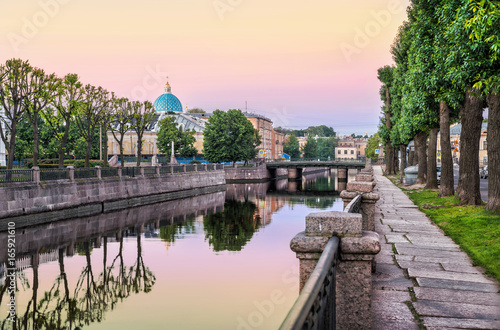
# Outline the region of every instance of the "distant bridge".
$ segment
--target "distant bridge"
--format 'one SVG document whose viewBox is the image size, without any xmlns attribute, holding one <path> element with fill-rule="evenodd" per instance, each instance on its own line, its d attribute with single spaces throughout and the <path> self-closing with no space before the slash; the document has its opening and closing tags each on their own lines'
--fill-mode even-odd
<svg viewBox="0 0 500 330">
<path fill-rule="evenodd" d="M 309 167 L 320 167 L 335 168 L 339 170 L 339 181 L 347 178 L 347 169 L 361 169 L 365 167 L 365 160 L 357 160 L 350 159 L 346 160 L 302 160 L 290 161 L 286 160 L 280 161 L 270 161 L 266 162 L 267 169 L 272 172 L 285 167 L 288 171 L 288 179 L 297 179 L 301 177 L 303 169 Z"/>
</svg>

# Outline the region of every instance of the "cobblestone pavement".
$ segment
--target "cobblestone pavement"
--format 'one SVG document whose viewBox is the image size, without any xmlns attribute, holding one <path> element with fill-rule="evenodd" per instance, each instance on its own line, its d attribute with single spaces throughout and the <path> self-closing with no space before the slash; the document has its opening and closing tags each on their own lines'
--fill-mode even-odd
<svg viewBox="0 0 500 330">
<path fill-rule="evenodd" d="M 500 329 L 500 288 L 496 280 L 485 275 L 482 268 L 473 266 L 470 258 L 448 237 L 419 210 L 403 192 L 383 176 L 380 166 L 374 166 L 374 172 L 376 185 L 375 190 L 380 196 L 375 213 L 376 230 L 380 236 L 382 251 L 376 256 L 377 270 L 373 277 L 373 290 L 372 311 L 373 329 L 459 329 Z"/>
</svg>

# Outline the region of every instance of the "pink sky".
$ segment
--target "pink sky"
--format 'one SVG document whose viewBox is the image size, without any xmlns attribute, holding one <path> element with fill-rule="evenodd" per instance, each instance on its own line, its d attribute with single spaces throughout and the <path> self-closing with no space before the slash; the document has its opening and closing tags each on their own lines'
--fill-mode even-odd
<svg viewBox="0 0 500 330">
<path fill-rule="evenodd" d="M 271 118 L 277 126 L 296 128 L 326 124 L 342 134 L 376 132 L 381 103 L 378 93 L 380 84 L 376 76 L 377 68 L 393 62 L 389 50 L 398 27 L 406 17 L 407 0 L 390 0 L 384 1 L 362 0 L 350 3 L 328 0 L 303 1 L 291 0 L 119 0 L 38 0 L 12 1 L 0 0 L 0 62 L 15 57 L 30 60 L 31 64 L 62 76 L 68 73 L 78 73 L 83 82 L 103 87 L 122 96 L 153 101 L 162 93 L 167 74 L 174 94 L 189 108 L 199 107 L 207 111 L 217 109 L 244 108 L 247 100 L 248 110 Z"/>
</svg>

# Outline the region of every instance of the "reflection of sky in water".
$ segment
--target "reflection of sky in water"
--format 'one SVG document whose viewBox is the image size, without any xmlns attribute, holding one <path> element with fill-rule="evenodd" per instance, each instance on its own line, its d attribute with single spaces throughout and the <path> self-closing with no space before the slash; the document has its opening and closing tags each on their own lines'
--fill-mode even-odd
<svg viewBox="0 0 500 330">
<path fill-rule="evenodd" d="M 233 203 L 252 205 L 252 221 L 256 221 L 255 232 L 246 233 L 249 239 L 230 252 L 221 245 L 214 252 L 213 235 L 204 226 L 208 216 L 189 216 L 177 225 L 154 229 L 153 225 L 145 227 L 141 245 L 144 265 L 155 275 L 156 281 L 150 293 L 131 292 L 129 296 L 116 303 L 114 310 L 104 313 L 104 321 L 91 323 L 87 328 L 99 329 L 234 329 L 244 323 L 263 329 L 277 329 L 298 296 L 298 260 L 289 247 L 290 240 L 299 232 L 304 230 L 306 215 L 312 211 L 325 208 L 338 210 L 342 209 L 342 202 L 335 196 L 268 195 L 267 197 L 236 193 L 231 198 Z M 84 251 L 75 251 L 75 256 L 63 258 L 71 293 L 73 293 L 81 272 L 87 265 Z M 56 257 L 54 261 L 39 264 L 39 274 L 38 301 L 43 297 L 43 293 L 50 290 L 59 273 L 59 265 Z M 137 236 L 123 237 L 123 259 L 127 272 L 137 262 Z M 103 259 L 104 245 L 101 239 L 101 246 L 91 250 L 92 269 L 96 282 L 103 270 Z M 31 287 L 17 295 L 17 313 L 24 314 L 32 293 Z M 114 237 L 109 239 L 107 246 L 107 266 L 111 264 L 118 254 L 120 245 Z M 225 227 L 216 229 L 234 233 L 237 222 L 226 221 Z M 167 231 L 172 239 L 167 242 L 160 239 L 161 231 Z M 33 270 L 29 268 L 23 271 L 30 283 L 33 277 Z M 6 304 L 2 303 L 0 310 L 3 319 L 7 312 Z M 220 213 L 209 217 L 215 221 Z M 272 297 L 278 304 L 270 303 Z M 112 274 L 118 274 L 116 267 Z M 251 189 L 260 189 L 253 185 Z M 241 234 L 240 228 L 236 232 Z"/>
</svg>

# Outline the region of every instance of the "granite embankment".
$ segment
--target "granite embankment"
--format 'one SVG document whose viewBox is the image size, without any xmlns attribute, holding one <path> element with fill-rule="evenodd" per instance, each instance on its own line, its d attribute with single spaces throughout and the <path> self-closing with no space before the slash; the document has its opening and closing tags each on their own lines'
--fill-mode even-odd
<svg viewBox="0 0 500 330">
<path fill-rule="evenodd" d="M 162 176 L 156 178 L 142 177 L 132 177 L 113 178 L 100 180 L 96 179 L 75 180 L 62 182 L 58 181 L 37 184 L 33 183 L 0 187 L 0 219 L 0 230 L 5 230 L 8 221 L 15 221 L 17 228 L 69 218 L 87 216 L 137 206 L 200 195 L 225 189 L 225 175 L 223 169 L 218 171 L 202 172 L 180 173 Z"/>
</svg>

